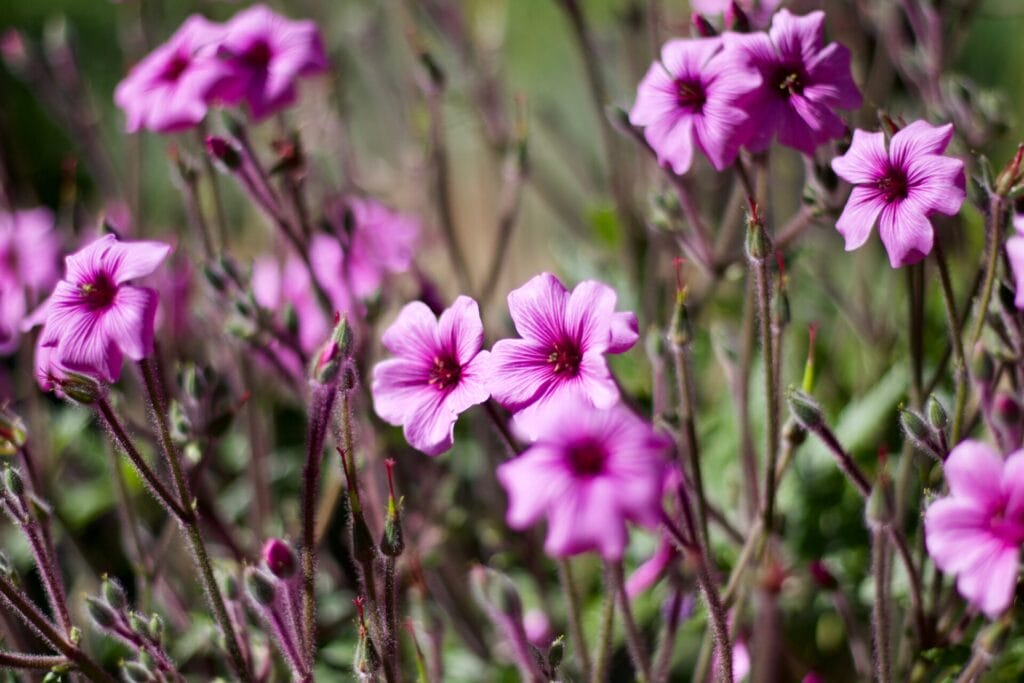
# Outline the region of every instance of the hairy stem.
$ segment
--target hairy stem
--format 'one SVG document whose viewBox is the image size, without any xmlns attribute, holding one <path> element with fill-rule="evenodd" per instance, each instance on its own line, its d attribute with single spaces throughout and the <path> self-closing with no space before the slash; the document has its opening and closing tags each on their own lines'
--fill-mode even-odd
<svg viewBox="0 0 1024 683">
<path fill-rule="evenodd" d="M 591 668 L 590 656 L 585 639 L 581 616 L 579 591 L 573 576 L 570 560 L 560 557 L 557 562 L 558 566 L 560 583 L 566 600 L 570 636 L 574 653 L 578 656 L 582 680 L 590 680 Z"/>
<path fill-rule="evenodd" d="M 988 249 L 986 261 L 985 273 L 979 308 L 977 312 L 977 316 L 968 347 L 973 349 L 979 340 L 985 325 L 989 306 L 994 288 L 998 266 L 998 257 L 1002 241 L 1002 224 L 1005 207 L 1005 198 L 994 194 L 990 200 L 989 211 Z"/>
<path fill-rule="evenodd" d="M 650 672 L 650 664 L 645 646 L 641 635 L 637 627 L 628 596 L 625 589 L 624 573 L 622 562 L 606 562 L 606 569 L 610 590 L 613 591 L 618 601 L 619 608 L 622 614 L 627 647 L 634 666 L 637 680 L 647 682 L 651 681 Z"/>
<path fill-rule="evenodd" d="M 967 386 L 967 366 L 965 353 L 962 341 L 962 334 L 959 317 L 956 310 L 956 305 L 946 258 L 940 241 L 936 240 L 934 249 L 939 271 L 944 303 L 945 305 L 954 355 L 954 363 L 953 368 L 956 381 L 956 389 L 955 400 L 951 430 L 951 442 L 956 445 L 959 441 L 962 430 L 966 404 Z"/>
</svg>

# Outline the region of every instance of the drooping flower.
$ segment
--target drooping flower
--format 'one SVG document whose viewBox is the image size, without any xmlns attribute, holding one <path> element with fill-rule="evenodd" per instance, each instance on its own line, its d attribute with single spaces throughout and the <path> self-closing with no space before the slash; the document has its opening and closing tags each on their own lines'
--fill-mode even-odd
<svg viewBox="0 0 1024 683">
<path fill-rule="evenodd" d="M 220 83 L 215 95 L 228 103 L 246 102 L 254 119 L 262 119 L 292 104 L 297 98 L 296 79 L 327 70 L 328 63 L 321 36 L 316 24 L 309 20 L 291 20 L 274 12 L 264 5 L 257 5 L 236 14 L 227 24 L 218 51 L 231 70 L 231 77 Z"/>
<path fill-rule="evenodd" d="M 37 357 L 37 368 L 52 365 L 93 376 L 110 384 L 118 378 L 124 355 L 138 361 L 151 354 L 153 349 L 154 321 L 158 298 L 155 290 L 130 284 L 134 280 L 151 274 L 169 254 L 170 245 L 153 241 L 120 242 L 109 233 L 66 258 L 66 272 L 46 304 L 44 326 L 38 345 L 46 350 L 42 359 Z M 40 382 L 46 389 L 49 383 Z"/>
<path fill-rule="evenodd" d="M 722 170 L 734 161 L 741 141 L 737 134 L 747 122 L 747 114 L 737 105 L 743 96 L 757 88 L 762 80 L 754 69 L 733 59 L 723 51 L 721 38 L 673 39 L 664 45 L 660 61 L 654 62 L 638 86 L 637 98 L 629 114 L 632 125 L 644 127 L 644 137 L 656 154 L 659 163 L 669 167 L 677 174 L 683 174 L 691 167 L 695 148 L 704 153 L 716 169 Z"/>
<path fill-rule="evenodd" d="M 923 259 L 932 250 L 934 235 L 929 216 L 934 213 L 953 215 L 958 213 L 965 199 L 964 167 L 962 160 L 942 155 L 954 134 L 952 124 L 932 126 L 923 121 L 916 121 L 894 134 L 886 151 L 884 134 L 855 130 L 848 153 L 833 160 L 832 167 L 839 176 L 854 185 L 844 211 L 836 223 L 837 230 L 844 236 L 846 251 L 857 249 L 866 242 L 876 221 L 879 225 L 879 233 L 893 268 L 915 263 Z"/>
<path fill-rule="evenodd" d="M 160 133 L 173 132 L 193 127 L 205 117 L 212 94 L 233 71 L 216 55 L 217 45 L 223 33 L 223 26 L 212 23 L 198 15 L 191 15 L 165 43 L 154 50 L 135 66 L 115 90 L 114 101 L 125 112 L 127 132 L 135 132 L 143 128 Z"/>
<path fill-rule="evenodd" d="M 737 6 L 747 17 L 755 28 L 767 26 L 773 14 L 782 0 L 735 0 Z M 726 14 L 728 20 L 734 0 L 691 0 L 690 5 L 693 11 L 706 15 Z"/>
<path fill-rule="evenodd" d="M 620 404 L 604 410 L 564 400 L 539 417 L 536 442 L 521 455 L 499 466 L 496 475 L 510 497 L 506 523 L 514 529 L 525 529 L 545 516 L 549 524 L 544 549 L 551 555 L 562 557 L 595 550 L 608 560 L 621 559 L 628 540 L 627 521 L 653 528 L 660 520 L 662 481 L 667 466 L 663 455 L 670 441 Z"/>
<path fill-rule="evenodd" d="M 477 303 L 469 297 L 461 296 L 437 318 L 423 302 L 411 302 L 404 307 L 396 320 L 384 333 L 381 344 L 396 357 L 378 363 L 373 370 L 372 392 L 375 411 L 385 421 L 396 426 L 401 425 L 406 439 L 412 446 L 429 455 L 437 455 L 452 447 L 455 422 L 459 415 L 473 405 L 486 401 L 490 394 L 486 386 L 491 354 L 482 350 L 483 328 Z"/>
<path fill-rule="evenodd" d="M 52 212 L 45 208 L 37 208 L 12 212 L 0 211 L 0 355 L 9 354 L 17 348 L 20 330 L 29 308 L 37 302 L 37 298 L 44 295 L 58 278 L 57 263 L 59 245 L 57 237 L 53 230 L 54 220 Z"/>
<path fill-rule="evenodd" d="M 374 199 L 361 197 L 348 197 L 335 205 L 335 218 L 343 235 L 344 251 L 342 267 L 346 272 L 350 288 L 354 295 L 360 298 L 370 297 L 378 291 L 387 275 L 406 271 L 411 265 L 420 231 L 419 221 L 414 217 L 393 211 Z"/>
<path fill-rule="evenodd" d="M 726 33 L 723 37 L 726 53 L 761 74 L 761 85 L 745 97 L 742 105 L 750 116 L 743 134 L 745 147 L 755 152 L 766 150 L 777 133 L 780 143 L 812 156 L 819 145 L 845 135 L 847 128 L 834 109 L 858 109 L 863 99 L 852 78 L 850 67 L 850 52 L 839 43 L 824 44 L 824 12 L 816 11 L 804 16 L 796 16 L 783 9 L 774 15 L 770 31 L 746 34 Z"/>
<path fill-rule="evenodd" d="M 607 367 L 604 353 L 621 353 L 631 348 L 638 338 L 636 315 L 629 312 L 615 312 L 617 295 L 610 287 L 594 280 L 583 281 L 570 293 L 558 279 L 549 273 L 542 273 L 508 295 L 509 312 L 516 329 L 522 338 L 501 340 L 494 345 L 491 393 L 498 402 L 516 414 L 517 423 L 527 430 L 535 419 L 558 403 L 579 404 L 607 408 L 619 401 L 619 391 Z"/>
<path fill-rule="evenodd" d="M 943 571 L 957 576 L 957 588 L 961 595 L 991 618 L 995 618 L 1011 605 L 1017 581 L 1020 550 L 1024 539 L 1024 451 L 1016 451 L 1005 461 L 985 443 L 969 440 L 959 443 L 942 466 L 951 494 L 930 504 L 925 514 L 926 547 L 937 566 Z"/>
</svg>

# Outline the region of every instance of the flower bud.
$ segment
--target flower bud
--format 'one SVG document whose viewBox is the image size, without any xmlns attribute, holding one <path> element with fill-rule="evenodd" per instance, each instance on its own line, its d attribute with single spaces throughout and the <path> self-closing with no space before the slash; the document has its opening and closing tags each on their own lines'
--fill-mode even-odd
<svg viewBox="0 0 1024 683">
<path fill-rule="evenodd" d="M 311 374 L 316 381 L 322 384 L 328 384 L 336 381 L 352 352 L 352 342 L 353 338 L 351 328 L 345 316 L 336 314 L 335 326 L 330 339 L 319 350 L 315 359 Z"/>
<path fill-rule="evenodd" d="M 737 3 L 735 0 L 732 0 L 725 12 L 725 19 L 726 25 L 730 30 L 741 33 L 745 33 L 751 31 L 751 24 L 747 15 Z"/>
<path fill-rule="evenodd" d="M 942 459 L 942 455 L 936 431 L 918 412 L 904 408 L 900 408 L 900 424 L 906 436 L 920 451 Z"/>
<path fill-rule="evenodd" d="M 24 493 L 24 483 L 19 473 L 13 468 L 5 465 L 3 473 L 3 484 L 7 492 L 15 498 L 20 499 Z"/>
<path fill-rule="evenodd" d="M 813 431 L 822 425 L 825 421 L 824 415 L 820 406 L 812 397 L 800 390 L 791 387 L 786 395 L 787 403 L 796 422 L 807 431 Z"/>
<path fill-rule="evenodd" d="M 936 429 L 944 432 L 948 424 L 948 416 L 942 404 L 936 396 L 932 395 L 929 399 L 927 405 L 928 418 L 931 425 Z"/>
<path fill-rule="evenodd" d="M 667 337 L 669 344 L 676 350 L 680 350 L 687 345 L 691 341 L 693 336 L 691 323 L 685 303 L 686 295 L 686 290 L 684 289 L 677 294 Z"/>
<path fill-rule="evenodd" d="M 1002 434 L 1005 439 L 1005 443 L 1009 450 L 1015 450 L 1019 447 L 1024 426 L 1024 413 L 1018 401 L 1008 393 L 1000 392 L 994 399 L 992 407 L 992 417 L 994 425 Z"/>
<path fill-rule="evenodd" d="M 276 583 L 274 578 L 261 570 L 251 567 L 247 567 L 245 571 L 244 578 L 246 590 L 251 599 L 259 605 L 266 607 L 271 606 L 274 602 L 276 595 Z"/>
<path fill-rule="evenodd" d="M 138 634 L 143 635 L 148 634 L 148 625 L 143 615 L 134 611 L 128 612 L 128 622 L 132 631 Z"/>
<path fill-rule="evenodd" d="M 813 560 L 809 566 L 809 571 L 815 583 L 822 589 L 828 591 L 834 591 L 838 586 L 838 582 L 835 577 L 822 560 Z"/>
<path fill-rule="evenodd" d="M 400 556 L 404 549 L 404 541 L 401 520 L 401 501 L 397 499 L 395 492 L 393 471 L 395 462 L 392 458 L 385 461 L 389 486 L 389 493 L 385 523 L 380 545 L 380 550 L 385 556 L 394 557 Z"/>
<path fill-rule="evenodd" d="M 60 380 L 60 389 L 62 393 L 70 399 L 78 403 L 85 405 L 89 405 L 95 402 L 102 394 L 102 389 L 98 382 L 94 379 L 85 375 L 71 372 L 67 372 L 65 377 Z"/>
<path fill-rule="evenodd" d="M 114 627 L 118 621 L 118 614 L 111 606 L 104 601 L 93 596 L 86 596 L 86 610 L 90 617 L 100 629 L 109 629 Z"/>
<path fill-rule="evenodd" d="M 760 261 L 767 258 L 771 254 L 772 250 L 770 239 L 765 231 L 764 226 L 755 206 L 747 218 L 746 245 L 746 253 L 748 258 L 752 261 Z"/>
<path fill-rule="evenodd" d="M 27 439 L 27 431 L 23 422 L 20 417 L 11 412 L 5 407 L 0 408 L 0 456 L 10 456 L 17 452 L 25 443 Z"/>
<path fill-rule="evenodd" d="M 995 183 L 995 190 L 996 194 L 1002 197 L 1008 196 L 1012 190 L 1021 180 L 1021 173 L 1022 157 L 1024 157 L 1024 143 L 1018 145 L 1017 151 L 1012 159 L 996 178 Z"/>
<path fill-rule="evenodd" d="M 563 661 L 565 650 L 565 639 L 564 635 L 561 635 L 554 640 L 548 648 L 547 657 L 548 664 L 553 670 L 558 668 Z"/>
<path fill-rule="evenodd" d="M 101 594 L 104 600 L 113 608 L 119 611 L 127 607 L 127 596 L 123 588 L 117 580 L 113 579 L 108 576 L 104 576 L 101 585 Z"/>
<path fill-rule="evenodd" d="M 887 476 L 883 473 L 879 477 L 871 491 L 866 505 L 865 514 L 868 527 L 876 531 L 891 524 L 893 516 L 892 494 L 890 488 L 890 483 Z"/>
<path fill-rule="evenodd" d="M 164 622 L 161 616 L 154 612 L 151 616 L 148 626 L 148 632 L 149 636 L 154 642 L 159 643 L 162 641 L 164 630 Z"/>
<path fill-rule="evenodd" d="M 147 683 L 154 680 L 152 673 L 147 667 L 140 662 L 136 661 L 126 661 L 122 663 L 122 669 L 125 675 L 126 679 L 132 683 Z"/>
<path fill-rule="evenodd" d="M 718 35 L 717 31 L 705 17 L 699 13 L 693 12 L 691 15 L 691 24 L 697 36 L 704 38 L 711 38 Z"/>
<path fill-rule="evenodd" d="M 281 539 L 272 538 L 267 540 L 262 549 L 263 560 L 271 573 L 279 579 L 287 580 L 294 576 L 297 569 L 297 563 L 295 555 L 289 544 Z"/>
<path fill-rule="evenodd" d="M 236 170 L 241 167 L 242 161 L 241 156 L 237 149 L 226 139 L 218 136 L 207 136 L 205 143 L 208 153 L 215 159 L 221 163 L 229 170 Z"/>
</svg>

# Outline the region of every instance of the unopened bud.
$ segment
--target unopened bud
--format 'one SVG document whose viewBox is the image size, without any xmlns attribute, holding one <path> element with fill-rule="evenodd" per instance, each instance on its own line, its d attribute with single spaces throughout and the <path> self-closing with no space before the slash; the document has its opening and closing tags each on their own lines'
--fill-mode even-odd
<svg viewBox="0 0 1024 683">
<path fill-rule="evenodd" d="M 718 32 L 704 16 L 699 13 L 695 12 L 691 14 L 691 24 L 697 36 L 704 38 L 711 38 L 717 36 Z"/>
<path fill-rule="evenodd" d="M 888 477 L 883 473 L 877 480 L 869 496 L 865 511 L 868 527 L 876 531 L 890 524 L 893 518 L 893 512 L 892 497 Z"/>
<path fill-rule="evenodd" d="M 900 412 L 900 424 L 906 436 L 918 449 L 941 459 L 942 455 L 939 448 L 936 430 L 918 412 L 901 407 Z"/>
<path fill-rule="evenodd" d="M 25 443 L 27 439 L 27 431 L 21 418 L 5 408 L 0 408 L 0 456 L 7 456 L 12 455 L 18 451 Z"/>
<path fill-rule="evenodd" d="M 24 493 L 24 483 L 19 473 L 13 467 L 5 466 L 3 473 L 3 484 L 7 492 L 14 497 L 20 499 Z"/>
<path fill-rule="evenodd" d="M 404 549 L 404 540 L 402 526 L 400 503 L 396 496 L 394 484 L 394 460 L 390 459 L 385 461 L 389 486 L 389 494 L 384 528 L 380 544 L 380 550 L 385 556 L 394 557 L 401 555 Z"/>
<path fill-rule="evenodd" d="M 126 661 L 122 663 L 122 669 L 125 675 L 126 679 L 132 683 L 147 683 L 154 680 L 152 673 L 148 668 L 140 662 L 136 661 Z"/>
<path fill-rule="evenodd" d="M 146 635 L 148 632 L 148 625 L 143 615 L 132 610 L 128 615 L 128 622 L 131 629 L 134 632 L 141 635 Z"/>
<path fill-rule="evenodd" d="M 752 261 L 760 261 L 766 259 L 772 252 L 772 246 L 756 207 L 753 207 L 752 211 L 748 214 L 747 222 L 746 243 L 746 251 L 748 258 Z"/>
<path fill-rule="evenodd" d="M 948 416 L 942 404 L 936 396 L 932 395 L 929 399 L 927 405 L 928 418 L 931 425 L 936 429 L 944 432 L 948 424 Z"/>
<path fill-rule="evenodd" d="M 686 294 L 685 289 L 677 294 L 667 337 L 670 344 L 676 350 L 680 350 L 688 344 L 692 339 L 692 327 L 687 308 L 685 304 Z"/>
<path fill-rule="evenodd" d="M 76 402 L 85 405 L 89 405 L 93 403 L 101 396 L 102 392 L 100 385 L 95 379 L 78 373 L 68 372 L 64 378 L 60 381 L 60 388 L 64 395 Z"/>
<path fill-rule="evenodd" d="M 245 571 L 244 578 L 247 593 L 253 601 L 262 606 L 267 607 L 271 606 L 274 602 L 276 595 L 276 582 L 274 578 L 261 570 L 251 567 L 247 567 Z"/>
<path fill-rule="evenodd" d="M 835 577 L 825 564 L 820 560 L 813 560 L 809 566 L 809 571 L 813 579 L 818 586 L 824 590 L 831 591 L 835 590 L 838 586 L 838 582 Z"/>
<path fill-rule="evenodd" d="M 286 580 L 294 576 L 297 568 L 297 563 L 295 555 L 290 545 L 281 539 L 272 538 L 267 540 L 262 549 L 263 560 L 271 573 L 278 578 Z"/>
<path fill-rule="evenodd" d="M 108 604 L 104 601 L 93 596 L 86 596 L 86 610 L 90 617 L 100 629 L 109 629 L 114 627 L 118 621 L 118 616 L 116 611 Z"/>
<path fill-rule="evenodd" d="M 735 0 L 732 0 L 725 12 L 725 21 L 730 30 L 741 33 L 745 33 L 751 31 L 751 24 L 747 15 L 738 4 Z"/>
<path fill-rule="evenodd" d="M 1018 145 L 1017 151 L 1012 159 L 996 178 L 995 185 L 995 190 L 996 194 L 1002 197 L 1008 196 L 1012 190 L 1021 180 L 1021 174 L 1022 158 L 1024 158 L 1024 143 Z"/>
<path fill-rule="evenodd" d="M 547 657 L 548 664 L 553 670 L 558 668 L 561 664 L 563 660 L 565 651 L 565 639 L 564 635 L 561 635 L 554 640 L 548 648 Z"/>
<path fill-rule="evenodd" d="M 237 149 L 227 139 L 217 136 L 207 136 L 206 141 L 206 146 L 207 150 L 212 157 L 224 165 L 229 170 L 236 170 L 241 167 L 242 161 L 241 156 Z"/>
<path fill-rule="evenodd" d="M 148 630 L 149 636 L 154 642 L 159 643 L 162 641 L 164 630 L 164 622 L 161 616 L 154 612 L 151 616 L 148 626 Z"/>
<path fill-rule="evenodd" d="M 790 388 L 786 395 L 787 403 L 796 422 L 807 431 L 813 431 L 822 425 L 825 420 L 823 411 L 818 403 L 809 395 L 798 389 Z"/>
<path fill-rule="evenodd" d="M 101 594 L 103 598 L 110 606 L 116 610 L 123 610 L 127 605 L 127 596 L 125 591 L 118 581 L 108 576 L 104 576 L 101 586 Z"/>
</svg>

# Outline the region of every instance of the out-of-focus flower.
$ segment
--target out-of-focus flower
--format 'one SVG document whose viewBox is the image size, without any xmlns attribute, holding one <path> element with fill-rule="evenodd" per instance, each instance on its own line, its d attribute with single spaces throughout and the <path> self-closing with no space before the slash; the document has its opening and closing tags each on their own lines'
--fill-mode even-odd
<svg viewBox="0 0 1024 683">
<path fill-rule="evenodd" d="M 246 102 L 254 119 L 262 119 L 292 104 L 297 98 L 296 80 L 300 77 L 322 72 L 328 68 L 328 62 L 319 31 L 315 23 L 309 20 L 294 21 L 275 13 L 264 5 L 257 5 L 236 14 L 225 26 L 223 37 L 218 46 L 218 53 L 231 70 L 230 78 L 220 82 L 214 93 L 215 97 L 229 103 Z"/>
<path fill-rule="evenodd" d="M 644 127 L 644 137 L 656 154 L 660 164 L 668 166 L 677 174 L 684 174 L 691 166 L 695 147 L 705 154 L 716 169 L 721 170 L 733 163 L 742 140 L 738 137 L 747 122 L 747 113 L 737 105 L 742 98 L 762 84 L 757 70 L 732 58 L 722 51 L 722 40 L 717 38 L 671 40 L 662 47 L 661 60 L 654 62 L 638 86 L 637 98 L 628 116 L 632 125 Z"/>
<path fill-rule="evenodd" d="M 836 223 L 837 230 L 844 236 L 846 251 L 857 249 L 866 242 L 876 221 L 879 225 L 879 233 L 894 268 L 919 262 L 932 250 L 934 235 L 929 216 L 934 213 L 953 215 L 958 213 L 965 199 L 964 165 L 961 160 L 942 155 L 954 134 L 952 124 L 932 126 L 923 121 L 916 121 L 894 134 L 887 152 L 884 134 L 855 130 L 848 153 L 832 160 L 832 168 L 840 177 L 854 185 L 844 211 Z"/>
<path fill-rule="evenodd" d="M 731 11 L 731 5 L 735 1 L 737 6 L 749 19 L 752 25 L 757 28 L 767 26 L 773 14 L 782 0 L 691 0 L 690 4 L 693 11 L 706 15 L 714 15 L 723 14 L 728 15 Z"/>
<path fill-rule="evenodd" d="M 152 353 L 154 325 L 158 296 L 154 289 L 130 285 L 130 281 L 151 274 L 168 255 L 171 246 L 153 241 L 120 242 L 112 235 L 106 235 L 66 258 L 66 272 L 46 304 L 44 328 L 40 336 L 36 364 L 47 375 L 47 367 L 55 366 L 90 375 L 110 384 L 117 380 L 124 354 L 133 360 L 140 360 Z M 45 390 L 51 388 L 49 380 L 39 382 Z"/>
<path fill-rule="evenodd" d="M 285 308 L 290 307 L 288 313 L 294 315 L 295 333 L 299 348 L 306 354 L 312 354 L 327 337 L 330 331 L 328 319 L 316 300 L 308 269 L 299 257 L 293 254 L 288 257 L 283 266 L 272 256 L 266 255 L 259 258 L 253 264 L 251 285 L 255 301 L 262 307 L 276 314 L 279 324 L 287 331 L 290 326 L 286 321 Z M 281 360 L 283 366 L 299 378 L 305 371 L 301 359 L 286 345 L 277 340 L 270 340 L 268 344 L 269 350 Z"/>
<path fill-rule="evenodd" d="M 551 644 L 552 634 L 550 622 L 547 616 L 542 610 L 536 609 L 530 609 L 523 615 L 523 626 L 528 640 L 535 646 L 539 648 L 546 648 Z"/>
<path fill-rule="evenodd" d="M 621 353 L 631 348 L 638 338 L 636 315 L 629 312 L 615 312 L 617 295 L 610 287 L 594 280 L 583 281 L 570 293 L 554 275 L 542 273 L 508 295 L 508 304 L 513 323 L 522 338 L 497 341 L 493 348 L 493 370 L 490 385 L 494 398 L 505 407 L 515 412 L 517 423 L 529 432 L 534 421 L 557 404 L 586 405 L 607 408 L 619 401 L 619 392 L 606 364 L 604 353 Z"/>
<path fill-rule="evenodd" d="M 1004 461 L 989 445 L 968 439 L 953 449 L 943 467 L 951 495 L 931 503 L 925 514 L 926 547 L 937 566 L 943 571 L 957 576 L 957 588 L 961 595 L 991 618 L 995 618 L 1010 606 L 1018 578 L 1018 560 L 1024 536 L 1024 451 L 1017 451 Z"/>
<path fill-rule="evenodd" d="M 455 422 L 460 414 L 473 405 L 486 401 L 490 395 L 486 385 L 491 353 L 482 350 L 483 328 L 477 303 L 469 297 L 461 296 L 437 318 L 423 302 L 413 302 L 406 305 L 382 337 L 382 344 L 396 357 L 378 363 L 373 370 L 372 393 L 375 412 L 390 424 L 403 426 L 406 439 L 412 446 L 429 455 L 438 455 L 452 446 Z"/>
<path fill-rule="evenodd" d="M 660 520 L 662 482 L 666 469 L 664 454 L 670 441 L 621 405 L 602 410 L 580 403 L 567 400 L 556 403 L 538 417 L 537 441 L 521 455 L 499 466 L 496 475 L 510 497 L 507 521 L 512 528 L 524 529 L 546 516 L 548 523 L 545 551 L 554 556 L 566 556 L 597 550 L 605 559 L 616 560 L 622 558 L 628 539 L 626 523 L 631 522 L 650 527 L 655 526 Z"/>
<path fill-rule="evenodd" d="M 221 83 L 234 72 L 215 53 L 224 28 L 198 15 L 191 15 L 166 43 L 154 50 L 135 66 L 115 90 L 114 101 L 125 112 L 127 132 L 135 132 L 143 128 L 162 133 L 177 131 L 193 127 L 205 117 L 211 96 Z"/>
<path fill-rule="evenodd" d="M 1018 309 L 1024 309 L 1024 235 L 1019 232 L 1006 240 L 1005 246 L 1008 259 L 1014 280 L 1015 288 L 1015 304 Z"/>
<path fill-rule="evenodd" d="M 760 73 L 762 84 L 743 99 L 742 105 L 749 116 L 743 135 L 744 145 L 753 151 L 766 150 L 777 133 L 780 143 L 812 156 L 820 144 L 844 136 L 848 127 L 833 109 L 855 109 L 861 107 L 862 97 L 851 76 L 849 50 L 836 42 L 824 44 L 824 12 L 816 11 L 804 16 L 796 16 L 784 8 L 773 16 L 771 31 L 747 34 L 727 33 L 723 36 L 726 54 Z"/>
<path fill-rule="evenodd" d="M 357 297 L 366 298 L 376 294 L 387 275 L 406 271 L 411 265 L 420 231 L 419 221 L 414 217 L 393 211 L 376 200 L 362 197 L 350 197 L 339 202 L 334 211 L 336 221 L 343 235 L 344 250 L 342 266 L 349 281 L 349 288 Z"/>
<path fill-rule="evenodd" d="M 58 278 L 57 259 L 60 247 L 57 237 L 53 230 L 54 221 L 52 213 L 46 207 L 12 212 L 0 211 L 0 355 L 9 354 L 17 348 L 20 331 L 29 308 L 40 295 L 44 295 Z"/>
<path fill-rule="evenodd" d="M 632 599 L 644 592 L 660 580 L 668 566 L 679 557 L 679 553 L 673 542 L 663 535 L 659 540 L 655 553 L 632 573 L 626 582 L 625 588 L 628 596 Z"/>
</svg>

